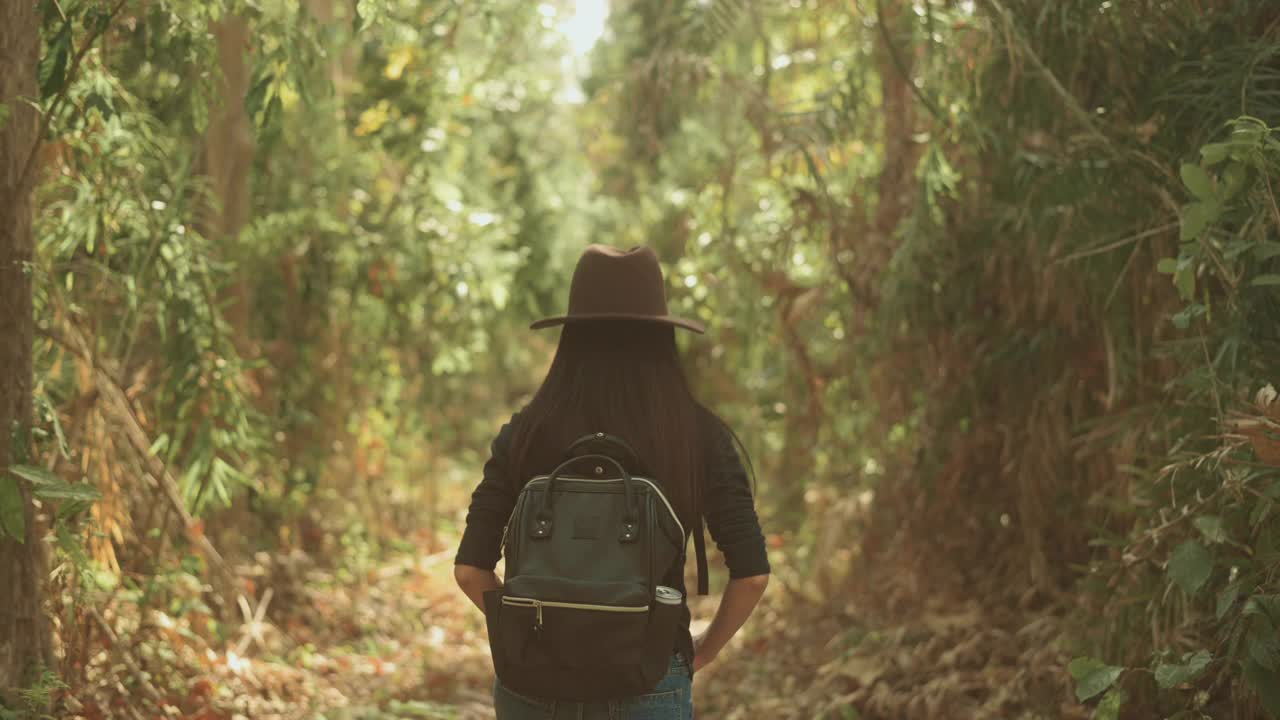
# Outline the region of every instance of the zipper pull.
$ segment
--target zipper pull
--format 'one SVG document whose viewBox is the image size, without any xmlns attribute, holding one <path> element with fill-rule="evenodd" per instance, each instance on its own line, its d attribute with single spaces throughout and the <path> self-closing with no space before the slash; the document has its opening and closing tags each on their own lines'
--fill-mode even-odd
<svg viewBox="0 0 1280 720">
<path fill-rule="evenodd" d="M 534 599 L 533 604 L 535 608 L 536 616 L 535 623 L 533 628 L 535 636 L 540 636 L 543 626 L 543 620 L 542 603 Z"/>
</svg>

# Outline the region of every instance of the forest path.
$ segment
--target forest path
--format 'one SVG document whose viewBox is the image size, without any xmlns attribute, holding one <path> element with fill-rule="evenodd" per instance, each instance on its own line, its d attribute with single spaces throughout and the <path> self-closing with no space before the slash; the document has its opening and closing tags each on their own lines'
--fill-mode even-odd
<svg viewBox="0 0 1280 720">
<path fill-rule="evenodd" d="M 187 701 L 184 716 L 208 720 L 395 720 L 414 718 L 493 720 L 490 690 L 493 675 L 483 618 L 455 586 L 452 576 L 453 544 L 438 540 L 387 552 L 365 561 L 350 560 L 340 569 L 321 568 L 302 553 L 269 555 L 262 552 L 245 572 L 260 596 L 270 587 L 273 596 L 257 640 L 208 654 L 203 671 L 192 679 L 193 694 L 206 693 L 200 710 Z M 744 635 L 699 677 L 698 700 L 701 717 L 734 717 L 736 709 L 752 707 L 751 695 L 777 692 L 773 683 L 751 681 L 778 674 L 758 661 L 765 645 Z M 719 595 L 692 599 L 696 630 L 713 614 Z M 793 663 L 790 672 L 804 674 Z"/>
<path fill-rule="evenodd" d="M 320 568 L 303 554 L 259 555 L 249 576 L 257 590 L 272 589 L 272 601 L 256 640 L 241 639 L 242 650 L 207 651 L 190 686 L 205 698 L 189 697 L 180 716 L 200 720 L 404 720 L 411 718 L 492 720 L 492 668 L 482 616 L 457 589 L 452 578 L 453 543 L 435 540 L 364 558 L 350 555 L 339 569 Z M 850 605 L 839 615 L 831 607 L 800 601 L 779 577 L 744 632 L 698 678 L 694 696 L 700 719 L 751 720 L 758 717 L 935 720 L 954 718 L 1084 719 L 1087 710 L 1074 702 L 1059 670 L 1067 659 L 1063 648 L 1056 647 L 1057 619 L 1037 613 L 991 613 L 976 601 L 929 600 L 905 617 L 874 622 Z M 695 628 L 711 617 L 719 598 L 715 595 L 692 599 Z"/>
<path fill-rule="evenodd" d="M 265 720 L 391 720 L 406 718 L 492 719 L 490 692 L 492 673 L 482 616 L 457 589 L 452 578 L 453 551 L 403 547 L 377 559 L 336 570 L 318 568 L 304 554 L 257 556 L 258 587 L 272 589 L 272 602 L 260 633 L 261 641 L 249 643 L 242 655 L 232 648 L 212 657 L 207 674 L 210 718 Z"/>
</svg>

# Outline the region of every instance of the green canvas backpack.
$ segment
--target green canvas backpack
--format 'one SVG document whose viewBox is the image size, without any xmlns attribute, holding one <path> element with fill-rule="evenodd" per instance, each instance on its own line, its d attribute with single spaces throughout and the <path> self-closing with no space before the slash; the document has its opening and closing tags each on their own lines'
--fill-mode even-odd
<svg viewBox="0 0 1280 720">
<path fill-rule="evenodd" d="M 484 594 L 491 652 L 499 681 L 512 690 L 536 697 L 578 701 L 620 698 L 649 692 L 666 674 L 675 645 L 684 599 L 679 592 L 660 584 L 677 561 L 683 567 L 687 534 L 658 480 L 630 474 L 622 462 L 604 451 L 614 447 L 634 461 L 635 454 L 623 440 L 598 432 L 572 444 L 566 460 L 548 474 L 532 477 L 520 492 L 502 539 L 506 568 L 504 587 Z M 701 543 L 695 543 L 699 556 L 699 588 L 705 586 L 705 555 Z"/>
</svg>

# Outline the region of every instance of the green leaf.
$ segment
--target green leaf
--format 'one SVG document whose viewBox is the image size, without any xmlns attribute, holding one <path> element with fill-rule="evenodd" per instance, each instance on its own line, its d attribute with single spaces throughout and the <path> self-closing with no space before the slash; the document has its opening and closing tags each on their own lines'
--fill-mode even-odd
<svg viewBox="0 0 1280 720">
<path fill-rule="evenodd" d="M 1203 305 L 1198 303 L 1194 303 L 1187 306 L 1181 311 L 1174 315 L 1171 319 L 1174 325 L 1180 329 L 1186 329 L 1190 324 L 1193 319 L 1207 315 L 1207 308 Z"/>
<path fill-rule="evenodd" d="M 1280 624 L 1280 595 L 1273 595 L 1260 594 L 1250 597 L 1246 602 L 1242 614 L 1247 617 L 1256 617 L 1263 621 L 1273 625 Z"/>
<path fill-rule="evenodd" d="M 357 30 L 364 30 L 377 21 L 382 12 L 382 0 L 358 0 L 356 5 L 357 19 Z"/>
<path fill-rule="evenodd" d="M 1195 268 L 1190 262 L 1179 267 L 1173 278 L 1174 285 L 1183 300 L 1189 301 L 1194 298 L 1196 282 L 1195 279 Z"/>
<path fill-rule="evenodd" d="M 266 103 L 269 90 L 275 78 L 273 73 L 265 72 L 255 81 L 245 96 L 244 103 L 245 112 L 251 121 L 258 122 L 258 115 Z"/>
<path fill-rule="evenodd" d="M 1270 717 L 1280 719 L 1280 683 L 1275 682 L 1275 673 L 1248 659 L 1244 664 L 1244 678 L 1257 694 L 1261 705 Z"/>
<path fill-rule="evenodd" d="M 1250 632 L 1247 641 L 1247 647 L 1248 655 L 1256 662 L 1270 671 L 1275 672 L 1280 671 L 1280 641 L 1276 638 L 1274 629 L 1267 623 L 1258 623 Z"/>
<path fill-rule="evenodd" d="M 1124 671 L 1124 667 L 1110 666 L 1094 658 L 1086 657 L 1079 657 L 1072 660 L 1068 666 L 1068 671 L 1076 682 L 1076 695 L 1079 701 L 1083 702 L 1103 692 L 1112 686 Z"/>
<path fill-rule="evenodd" d="M 1164 274 L 1172 274 L 1177 271 L 1178 263 L 1178 259 L 1176 258 L 1168 257 L 1160 259 L 1157 265 L 1157 272 Z"/>
<path fill-rule="evenodd" d="M 1212 200 L 1216 195 L 1213 178 L 1199 165 L 1184 163 L 1180 169 L 1180 176 L 1185 186 L 1198 198 L 1202 200 Z"/>
<path fill-rule="evenodd" d="M 36 486 L 61 482 L 60 478 L 53 474 L 49 471 L 41 467 L 28 465 L 12 465 L 9 469 L 12 474 L 27 480 Z"/>
<path fill-rule="evenodd" d="M 1252 286 L 1275 286 L 1280 285 L 1280 274 L 1262 274 L 1254 278 L 1251 283 Z"/>
<path fill-rule="evenodd" d="M 1229 143 L 1235 146 L 1243 146 L 1247 148 L 1251 148 L 1259 144 L 1263 140 L 1265 127 L 1262 123 L 1252 119 L 1240 119 L 1232 123 L 1233 127 Z"/>
<path fill-rule="evenodd" d="M 1195 518 L 1193 522 L 1194 526 L 1201 532 L 1207 542 L 1212 543 L 1220 543 L 1226 541 L 1227 537 L 1221 518 L 1217 516 L 1208 515 Z"/>
<path fill-rule="evenodd" d="M 20 543 L 25 542 L 25 528 L 24 501 L 16 479 L 6 476 L 0 475 L 0 531 L 15 539 Z"/>
<path fill-rule="evenodd" d="M 33 493 L 37 498 L 47 501 L 66 500 L 86 502 L 92 502 L 101 498 L 100 492 L 91 485 L 84 483 L 69 483 L 65 481 L 41 467 L 26 465 L 14 465 L 9 468 L 12 473 L 29 481 L 33 487 Z"/>
<path fill-rule="evenodd" d="M 1200 153 L 1204 163 L 1211 166 L 1224 160 L 1230 155 L 1231 146 L 1227 143 L 1210 143 L 1201 147 Z"/>
<path fill-rule="evenodd" d="M 42 97 L 49 97 L 58 93 L 62 88 L 66 80 L 66 73 L 71 53 L 71 32 L 70 23 L 64 23 L 58 33 L 49 41 L 47 54 L 40 60 L 37 73 L 38 77 L 38 82 Z"/>
<path fill-rule="evenodd" d="M 1248 175 L 1247 167 L 1240 163 L 1231 163 L 1226 166 L 1222 174 L 1223 199 L 1229 199 L 1235 196 L 1245 185 Z"/>
<path fill-rule="evenodd" d="M 1260 241 L 1254 245 L 1253 249 L 1255 258 L 1261 261 L 1267 260 L 1273 257 L 1280 256 L 1280 242 L 1270 241 Z"/>
<path fill-rule="evenodd" d="M 1220 208 L 1216 203 L 1197 201 L 1184 206 L 1180 230 L 1180 241 L 1186 242 L 1199 237 L 1211 223 L 1217 219 L 1220 213 Z"/>
<path fill-rule="evenodd" d="M 1093 716 L 1093 720 L 1118 720 L 1120 711 L 1124 698 L 1124 694 L 1121 688 L 1117 687 L 1113 687 L 1104 696 L 1099 703 Z"/>
<path fill-rule="evenodd" d="M 1216 600 L 1216 619 L 1221 620 L 1235 603 L 1238 598 L 1240 590 L 1240 586 L 1239 582 L 1232 582 L 1222 589 L 1219 593 Z"/>
<path fill-rule="evenodd" d="M 0 129 L 3 129 L 9 118 L 11 113 L 11 109 L 6 103 L 0 103 Z"/>
<path fill-rule="evenodd" d="M 42 501 L 59 501 L 64 500 L 68 501 L 93 502 L 101 499 L 101 493 L 94 487 L 85 483 L 71 483 L 62 482 L 35 488 L 34 495 Z"/>
<path fill-rule="evenodd" d="M 1171 556 L 1167 568 L 1169 576 L 1183 591 L 1193 596 L 1207 581 L 1212 571 L 1213 565 L 1212 559 L 1207 549 L 1197 541 L 1189 540 L 1176 547 Z"/>
<path fill-rule="evenodd" d="M 1187 682 L 1194 679 L 1200 675 L 1212 660 L 1212 655 L 1203 649 L 1192 654 L 1184 654 L 1181 663 L 1160 663 L 1156 668 L 1154 674 L 1156 682 L 1161 688 L 1168 689 Z"/>
</svg>

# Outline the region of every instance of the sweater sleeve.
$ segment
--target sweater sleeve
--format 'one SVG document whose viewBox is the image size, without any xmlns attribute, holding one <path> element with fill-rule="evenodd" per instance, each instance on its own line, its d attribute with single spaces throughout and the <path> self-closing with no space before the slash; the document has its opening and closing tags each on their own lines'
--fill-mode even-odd
<svg viewBox="0 0 1280 720">
<path fill-rule="evenodd" d="M 494 570 L 501 553 L 502 534 L 517 499 L 515 483 L 511 482 L 508 469 L 508 452 L 510 445 L 513 419 L 503 425 L 491 444 L 489 459 L 484 463 L 482 479 L 473 492 L 466 518 L 466 525 L 454 563 Z"/>
<path fill-rule="evenodd" d="M 734 445 L 730 431 L 714 415 L 703 504 L 703 513 L 712 538 L 724 556 L 731 579 L 769 574 L 771 570 L 764 537 L 755 508 L 754 499 L 746 471 Z"/>
</svg>

